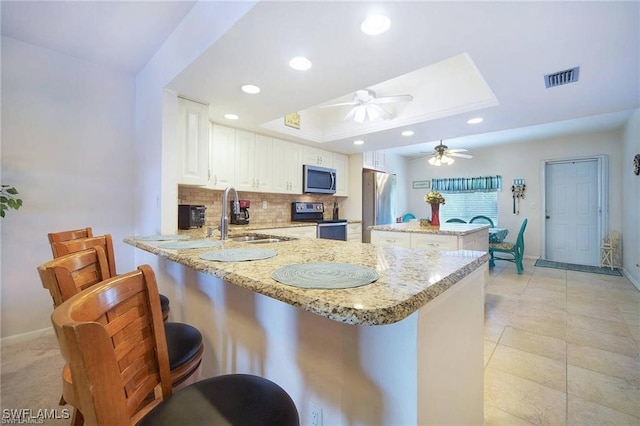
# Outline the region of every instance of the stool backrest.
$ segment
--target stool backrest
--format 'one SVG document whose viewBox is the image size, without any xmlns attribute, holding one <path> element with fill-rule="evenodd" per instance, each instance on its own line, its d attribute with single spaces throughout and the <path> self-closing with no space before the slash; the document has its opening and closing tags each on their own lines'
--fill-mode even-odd
<svg viewBox="0 0 640 426">
<path fill-rule="evenodd" d="M 56 257 L 84 250 L 98 246 L 103 248 L 107 258 L 110 276 L 116 276 L 116 271 L 115 258 L 112 239 L 110 234 L 106 234 L 102 236 L 83 238 L 57 242 L 52 242 L 52 246 L 54 253 L 58 253 Z"/>
<path fill-rule="evenodd" d="M 62 242 L 76 239 L 81 238 L 93 237 L 92 228 L 87 226 L 87 228 L 71 230 L 57 232 L 48 234 L 48 238 L 53 254 L 54 259 L 59 256 L 56 252 L 53 242 Z"/>
<path fill-rule="evenodd" d="M 74 296 L 55 309 L 51 318 L 63 357 L 70 367 L 75 391 L 78 396 L 78 408 L 82 413 L 86 425 L 125 425 L 134 424 L 163 399 L 171 395 L 171 386 L 167 348 L 159 297 L 154 273 L 148 265 L 142 265 L 137 270 L 101 282 Z"/>
<path fill-rule="evenodd" d="M 494 227 L 494 222 L 489 217 L 481 215 L 479 215 L 474 217 L 468 222 L 471 223 L 486 223 L 490 224 L 490 227 Z"/>
<path fill-rule="evenodd" d="M 43 287 L 49 290 L 55 307 L 59 306 L 65 301 L 81 291 L 112 276 L 109 271 L 107 258 L 103 248 L 98 245 L 89 249 L 80 251 L 59 257 L 42 265 L 37 268 Z"/>
<path fill-rule="evenodd" d="M 528 221 L 527 217 L 522 221 L 521 226 L 516 240 L 515 247 L 515 248 L 521 255 L 524 254 L 524 234 Z"/>
</svg>

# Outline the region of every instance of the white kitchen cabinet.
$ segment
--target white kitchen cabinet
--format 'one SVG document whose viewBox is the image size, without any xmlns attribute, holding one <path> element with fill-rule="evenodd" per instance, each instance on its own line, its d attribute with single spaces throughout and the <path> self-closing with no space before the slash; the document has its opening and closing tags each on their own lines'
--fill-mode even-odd
<svg viewBox="0 0 640 426">
<path fill-rule="evenodd" d="M 441 250 L 458 250 L 458 236 L 454 235 L 423 234 L 419 234 L 411 234 L 411 248 L 429 248 Z"/>
<path fill-rule="evenodd" d="M 362 227 L 361 223 L 349 223 L 347 226 L 347 241 L 352 242 L 362 242 Z"/>
<path fill-rule="evenodd" d="M 301 158 L 302 146 L 297 144 L 276 139 L 272 140 L 272 166 L 273 170 L 272 185 L 272 192 L 279 193 L 301 194 L 302 188 L 302 165 Z"/>
<path fill-rule="evenodd" d="M 235 181 L 235 129 L 215 124 L 211 124 L 211 128 L 209 170 L 209 177 L 207 187 L 214 189 L 224 189 L 229 186 L 233 186 Z"/>
<path fill-rule="evenodd" d="M 383 246 L 400 246 L 409 248 L 411 245 L 411 234 L 406 232 L 381 231 L 377 230 L 371 230 L 371 244 Z"/>
<path fill-rule="evenodd" d="M 305 164 L 316 165 L 329 168 L 333 168 L 333 153 L 331 152 L 308 146 L 304 146 L 302 151 L 303 159 L 302 163 Z"/>
<path fill-rule="evenodd" d="M 205 186 L 208 180 L 209 156 L 209 137 L 208 114 L 208 106 L 181 98 L 177 98 L 177 112 L 178 110 L 177 125 L 177 143 L 179 147 L 179 184 Z"/>
<path fill-rule="evenodd" d="M 406 232 L 375 230 L 371 230 L 371 243 L 379 245 L 393 245 L 414 248 L 427 248 L 441 250 L 463 250 L 488 251 L 488 230 L 484 229 L 469 233 L 451 234 L 416 232 Z"/>
<path fill-rule="evenodd" d="M 336 196 L 349 196 L 348 186 L 349 168 L 348 158 L 346 155 L 335 153 L 333 153 L 333 167 L 336 171 Z"/>
<path fill-rule="evenodd" d="M 261 229 L 255 232 L 262 234 L 282 236 L 286 237 L 304 239 L 316 239 L 317 225 L 308 225 L 310 226 L 288 227 L 277 228 Z"/>
<path fill-rule="evenodd" d="M 236 130 L 235 135 L 235 188 L 239 191 L 270 192 L 272 188 L 271 178 L 273 169 L 272 158 L 272 138 L 242 130 Z"/>
<path fill-rule="evenodd" d="M 363 167 L 376 170 L 385 171 L 385 151 L 368 151 L 363 153 Z"/>
</svg>

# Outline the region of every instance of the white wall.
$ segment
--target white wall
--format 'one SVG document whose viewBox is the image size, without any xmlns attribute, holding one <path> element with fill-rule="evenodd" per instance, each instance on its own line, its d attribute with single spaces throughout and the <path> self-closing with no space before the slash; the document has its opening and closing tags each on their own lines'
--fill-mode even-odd
<svg viewBox="0 0 640 426">
<path fill-rule="evenodd" d="M 449 177 L 465 177 L 501 175 L 503 179 L 503 190 L 498 195 L 498 221 L 500 226 L 508 228 L 511 235 L 517 235 L 522 219 L 529 218 L 525 238 L 525 256 L 540 257 L 544 216 L 541 207 L 544 191 L 541 187 L 541 165 L 546 160 L 601 155 L 608 155 L 609 167 L 609 229 L 622 230 L 622 183 L 620 170 L 622 165 L 622 132 L 594 133 L 504 145 L 472 150 L 473 159 L 469 160 L 460 159 L 450 166 L 433 167 L 429 165 L 424 157 L 410 161 L 409 173 L 410 181 Z M 510 187 L 514 178 L 524 178 L 527 186 L 526 197 L 520 204 L 520 215 L 512 214 L 512 199 Z M 427 207 L 422 198 L 427 190 L 411 189 L 409 181 L 409 208 L 418 217 L 428 217 Z"/>
<path fill-rule="evenodd" d="M 2 183 L 16 186 L 24 203 L 23 209 L 9 212 L 1 221 L 1 295 L 1 335 L 5 337 L 49 327 L 53 300 L 41 284 L 35 267 L 53 258 L 46 233 L 92 226 L 96 235 L 112 233 L 119 272 L 133 268 L 133 249 L 121 242 L 124 237 L 133 233 L 133 203 L 134 167 L 132 154 L 134 141 L 134 80 L 132 76 L 12 39 L 2 37 Z"/>
<path fill-rule="evenodd" d="M 640 176 L 633 175 L 633 159 L 635 155 L 640 154 L 640 108 L 633 113 L 626 126 L 624 134 L 622 163 L 621 167 L 623 192 L 622 207 L 623 215 L 622 219 L 623 247 L 623 269 L 626 276 L 640 289 Z"/>
</svg>

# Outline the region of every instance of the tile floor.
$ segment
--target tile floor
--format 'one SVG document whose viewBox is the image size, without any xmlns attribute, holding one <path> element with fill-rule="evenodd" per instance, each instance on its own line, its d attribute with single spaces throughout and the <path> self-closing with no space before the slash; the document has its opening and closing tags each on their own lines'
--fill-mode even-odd
<svg viewBox="0 0 640 426">
<path fill-rule="evenodd" d="M 496 267 L 491 270 L 489 283 L 486 288 L 485 317 L 485 425 L 640 425 L 640 292 L 626 278 L 612 276 L 533 267 L 534 261 L 526 261 L 524 275 L 516 275 L 514 264 L 496 261 Z"/>
</svg>

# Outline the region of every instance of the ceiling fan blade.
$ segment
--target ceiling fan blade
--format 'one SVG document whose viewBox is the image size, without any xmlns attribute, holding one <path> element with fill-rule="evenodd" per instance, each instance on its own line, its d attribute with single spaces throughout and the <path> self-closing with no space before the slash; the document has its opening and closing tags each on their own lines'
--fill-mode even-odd
<svg viewBox="0 0 640 426">
<path fill-rule="evenodd" d="M 411 95 L 398 95 L 396 96 L 379 97 L 374 101 L 379 104 L 392 103 L 398 102 L 409 101 L 413 100 L 413 96 Z"/>
<path fill-rule="evenodd" d="M 342 120 L 347 121 L 353 120 L 355 115 L 358 108 L 359 107 L 353 107 L 349 112 L 344 118 L 344 119 Z"/>
<path fill-rule="evenodd" d="M 466 152 L 469 150 L 465 149 L 459 148 L 461 149 L 450 149 L 446 151 L 449 153 Z"/>
<path fill-rule="evenodd" d="M 457 157 L 462 158 L 469 159 L 473 158 L 473 156 L 468 154 L 455 153 L 447 152 L 446 155 L 453 157 Z"/>
<path fill-rule="evenodd" d="M 358 123 L 363 123 L 366 119 L 367 111 L 366 107 L 362 106 L 357 106 L 351 111 L 354 111 L 354 116 L 353 120 Z"/>
<path fill-rule="evenodd" d="M 353 101 L 349 102 L 346 102 L 333 104 L 327 105 L 319 106 L 319 108 L 327 108 L 339 106 L 345 106 L 349 105 L 353 106 L 354 105 L 358 105 L 358 103 Z"/>
<path fill-rule="evenodd" d="M 373 121 L 378 118 L 378 117 L 384 119 L 382 120 L 387 120 L 391 118 L 392 116 L 390 113 L 381 107 L 375 104 L 371 104 L 366 107 L 367 109 L 367 113 L 369 117 L 370 121 Z"/>
</svg>

